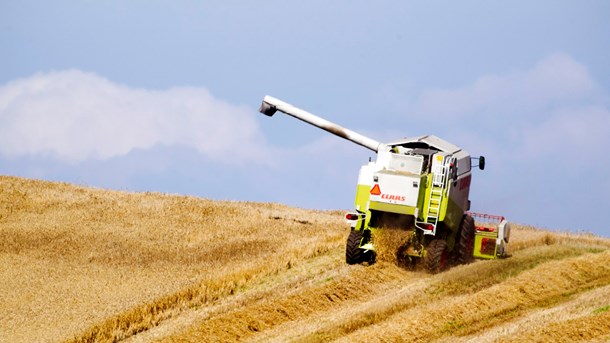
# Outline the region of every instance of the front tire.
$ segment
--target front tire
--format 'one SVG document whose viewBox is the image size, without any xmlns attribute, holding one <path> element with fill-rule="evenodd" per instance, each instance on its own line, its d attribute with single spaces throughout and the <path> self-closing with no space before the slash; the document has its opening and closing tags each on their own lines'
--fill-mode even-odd
<svg viewBox="0 0 610 343">
<path fill-rule="evenodd" d="M 424 265 L 428 271 L 434 274 L 441 272 L 447 269 L 449 264 L 449 254 L 447 244 L 445 240 L 440 239 L 436 239 L 431 241 L 426 249 L 426 254 L 424 260 Z"/>
<path fill-rule="evenodd" d="M 362 231 L 356 230 L 352 230 L 349 235 L 346 245 L 346 263 L 351 265 L 356 264 L 363 262 L 363 250 L 359 248 L 363 237 Z"/>
<path fill-rule="evenodd" d="M 472 262 L 473 260 L 474 241 L 475 235 L 475 226 L 474 219 L 468 215 L 464 215 L 460 228 L 460 235 L 458 244 L 457 259 L 460 264 L 467 264 Z"/>
</svg>

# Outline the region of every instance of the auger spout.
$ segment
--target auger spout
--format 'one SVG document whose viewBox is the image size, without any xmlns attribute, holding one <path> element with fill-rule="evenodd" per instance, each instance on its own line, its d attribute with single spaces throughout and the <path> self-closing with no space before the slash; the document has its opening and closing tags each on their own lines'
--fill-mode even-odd
<svg viewBox="0 0 610 343">
<path fill-rule="evenodd" d="M 259 110 L 262 113 L 268 116 L 273 116 L 277 110 L 305 122 L 315 126 L 333 134 L 367 148 L 377 153 L 383 144 L 377 141 L 350 130 L 339 125 L 319 117 L 304 110 L 270 96 L 265 96 Z"/>
</svg>

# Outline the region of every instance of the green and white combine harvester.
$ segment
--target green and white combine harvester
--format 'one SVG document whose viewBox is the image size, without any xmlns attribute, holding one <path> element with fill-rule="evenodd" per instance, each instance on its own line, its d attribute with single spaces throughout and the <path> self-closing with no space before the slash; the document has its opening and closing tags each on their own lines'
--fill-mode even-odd
<svg viewBox="0 0 610 343">
<path fill-rule="evenodd" d="M 426 269 L 435 274 L 456 263 L 464 264 L 471 262 L 475 258 L 490 259 L 506 257 L 510 231 L 509 223 L 502 217 L 468 212 L 470 208 L 469 194 L 471 183 L 471 160 L 477 161 L 479 169 L 483 170 L 485 166 L 485 157 L 473 158 L 464 150 L 444 140 L 432 135 L 407 138 L 384 144 L 328 121 L 273 97 L 265 96 L 259 111 L 269 117 L 279 111 L 365 147 L 377 153 L 377 159 L 361 167 L 359 175 L 355 203 L 355 211 L 346 214 L 346 218 L 352 227 L 346 245 L 346 260 L 347 264 L 372 263 L 375 259 L 375 231 L 382 229 L 402 229 L 411 231 L 410 240 L 397 251 L 397 258 L 412 265 L 421 260 Z"/>
</svg>

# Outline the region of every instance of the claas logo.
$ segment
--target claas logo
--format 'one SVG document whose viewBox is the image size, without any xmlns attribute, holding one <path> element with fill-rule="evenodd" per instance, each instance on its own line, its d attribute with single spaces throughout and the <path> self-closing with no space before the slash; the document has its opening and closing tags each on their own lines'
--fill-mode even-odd
<svg viewBox="0 0 610 343">
<path fill-rule="evenodd" d="M 371 188 L 370 194 L 376 196 L 381 196 L 381 199 L 388 200 L 401 201 L 405 201 L 406 197 L 405 196 L 390 194 L 382 193 L 379 184 L 375 184 L 372 189 Z"/>
</svg>

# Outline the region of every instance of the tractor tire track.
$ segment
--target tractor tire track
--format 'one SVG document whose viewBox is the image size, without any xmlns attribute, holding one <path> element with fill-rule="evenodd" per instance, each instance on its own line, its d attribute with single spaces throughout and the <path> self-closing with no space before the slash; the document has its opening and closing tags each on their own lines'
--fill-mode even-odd
<svg viewBox="0 0 610 343">
<path fill-rule="evenodd" d="M 529 310 L 564 301 L 570 296 L 597 287 L 601 287 L 610 284 L 610 266 L 607 262 L 610 258 L 610 251 L 545 263 L 506 281 L 475 293 L 446 299 L 440 304 L 436 302 L 401 312 L 387 318 L 383 322 L 360 329 L 338 340 L 340 342 L 427 341 L 448 336 L 461 336 L 480 332 L 516 317 Z"/>
<path fill-rule="evenodd" d="M 532 310 L 520 317 L 505 323 L 468 336 L 460 337 L 451 336 L 437 341 L 438 343 L 447 342 L 463 343 L 488 342 L 497 342 L 514 341 L 520 337 L 530 336 L 541 328 L 545 328 L 552 326 L 556 323 L 566 323 L 572 321 L 581 319 L 590 320 L 589 316 L 593 316 L 604 309 L 610 304 L 610 284 L 603 287 L 584 292 L 573 297 L 569 300 L 557 306 L 546 308 Z M 559 332 L 566 329 L 565 327 L 555 331 Z"/>
<path fill-rule="evenodd" d="M 262 300 L 208 319 L 200 323 L 186 332 L 173 336 L 168 340 L 175 341 L 241 341 L 253 338 L 263 332 L 285 323 L 295 323 L 302 319 L 308 319 L 317 314 L 335 310 L 345 304 L 354 304 L 387 292 L 406 282 L 411 282 L 419 277 L 426 276 L 409 273 L 393 265 L 386 264 L 368 267 L 360 266 L 347 267 L 345 274 L 319 284 L 307 285 L 298 288 L 287 294 L 280 294 L 272 298 Z"/>
<path fill-rule="evenodd" d="M 283 341 L 291 340 L 305 342 L 322 340 L 327 341 L 339 338 L 366 327 L 383 321 L 395 314 L 432 303 L 440 303 L 455 296 L 475 293 L 500 283 L 511 277 L 549 261 L 563 259 L 581 255 L 587 252 L 584 248 L 565 246 L 548 246 L 527 249 L 512 259 L 491 261 L 483 261 L 468 265 L 460 266 L 438 275 L 422 274 L 428 276 L 412 282 L 400 285 L 394 289 L 377 297 L 372 297 L 354 307 L 343 309 L 344 313 L 330 318 L 316 317 L 317 323 L 313 325 L 314 320 L 304 320 L 298 323 L 299 330 L 291 329 L 287 332 L 281 333 Z"/>
</svg>

